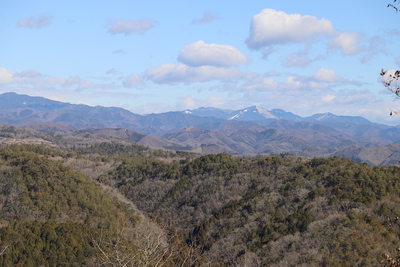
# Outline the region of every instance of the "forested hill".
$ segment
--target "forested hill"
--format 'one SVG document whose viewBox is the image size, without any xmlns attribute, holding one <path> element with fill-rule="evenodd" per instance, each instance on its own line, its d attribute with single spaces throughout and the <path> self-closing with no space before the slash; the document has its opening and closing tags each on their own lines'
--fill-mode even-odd
<svg viewBox="0 0 400 267">
<path fill-rule="evenodd" d="M 115 185 L 142 210 L 190 234 L 190 241 L 203 247 L 205 257 L 214 262 L 222 262 L 228 266 L 234 263 L 245 263 L 255 266 L 377 266 L 382 252 L 391 251 L 399 244 L 399 225 L 393 221 L 390 226 L 383 223 L 389 218 L 395 218 L 400 215 L 399 205 L 400 173 L 398 167 L 375 168 L 336 157 L 325 159 L 319 158 L 308 160 L 287 156 L 275 156 L 253 159 L 236 158 L 225 154 L 203 156 L 190 161 L 184 161 L 167 164 L 156 161 L 150 162 L 126 161 L 108 174 L 100 177 L 100 181 Z"/>
<path fill-rule="evenodd" d="M 80 155 L 75 152 L 33 145 L 12 145 L 0 147 L 0 266 L 121 266 L 128 263 L 132 266 L 142 266 L 143 261 L 151 267 L 168 253 L 169 258 L 163 259 L 165 263 L 173 261 L 180 263 L 179 259 L 172 257 L 169 243 L 174 242 L 175 251 L 185 251 L 185 242 L 173 241 L 176 236 L 168 237 L 166 231 L 146 217 L 117 193 L 103 192 L 103 186 L 65 164 L 84 167 L 83 160 L 92 167 L 97 166 L 99 170 L 103 164 L 96 161 L 87 161 Z"/>
<path fill-rule="evenodd" d="M 0 205 L 1 209 L 0 248 L 0 266 L 132 266 L 384 266 L 388 262 L 381 254 L 386 253 L 394 258 L 400 243 L 400 168 L 393 166 L 375 167 L 338 157 L 309 159 L 287 154 L 272 156 L 235 157 L 225 154 L 213 154 L 202 156 L 192 153 L 156 150 L 141 146 L 112 143 L 101 143 L 70 148 L 51 148 L 41 145 L 13 145 L 0 147 Z"/>
</svg>

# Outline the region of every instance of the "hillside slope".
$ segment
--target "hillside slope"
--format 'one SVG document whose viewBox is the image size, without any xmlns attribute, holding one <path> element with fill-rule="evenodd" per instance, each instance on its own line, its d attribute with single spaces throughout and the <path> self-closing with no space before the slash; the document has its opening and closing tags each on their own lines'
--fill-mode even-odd
<svg viewBox="0 0 400 267">
<path fill-rule="evenodd" d="M 397 167 L 375 168 L 346 159 L 335 157 L 327 159 L 318 158 L 307 160 L 288 155 L 284 157 L 275 156 L 255 159 L 236 158 L 225 154 L 215 154 L 200 157 L 189 161 L 182 161 L 171 164 L 156 161 L 142 162 L 135 160 L 128 160 L 106 175 L 101 176 L 101 181 L 115 185 L 144 212 L 150 214 L 188 234 L 189 240 L 202 248 L 204 257 L 211 261 L 224 263 L 228 266 L 239 265 L 246 263 L 250 266 L 344 266 L 378 266 L 383 252 L 393 253 L 395 247 L 400 245 L 400 222 L 396 219 L 399 215 L 400 171 Z"/>
<path fill-rule="evenodd" d="M 111 195 L 104 193 L 101 186 L 82 174 L 75 171 L 61 162 L 69 158 L 63 151 L 43 146 L 29 145 L 13 145 L 5 147 L 0 147 L 0 212 L 1 216 L 0 225 L 0 266 L 115 266 L 115 264 L 124 264 L 124 266 L 141 266 L 145 263 L 151 265 L 162 260 L 167 266 L 172 266 L 169 260 L 179 262 L 176 257 L 163 258 L 166 255 L 172 255 L 171 239 L 180 242 L 177 238 L 169 238 L 164 230 L 141 213 L 129 203 L 128 205 L 119 201 Z M 183 250 L 186 245 L 182 244 Z"/>
<path fill-rule="evenodd" d="M 42 145 L 12 145 L 0 147 L 0 205 L 1 209 L 0 246 L 0 266 L 22 266 L 95 266 L 115 264 L 118 256 L 130 261 L 126 266 L 155 266 L 157 261 L 165 266 L 270 266 L 381 266 L 382 253 L 395 254 L 395 248 L 400 246 L 400 168 L 393 166 L 375 167 L 338 157 L 309 159 L 289 154 L 276 156 L 256 155 L 236 157 L 225 154 L 196 155 L 192 153 L 157 150 L 137 145 L 108 142 L 61 149 Z M 115 194 L 122 202 L 108 194 Z M 104 194 L 102 187 L 110 193 Z"/>
</svg>

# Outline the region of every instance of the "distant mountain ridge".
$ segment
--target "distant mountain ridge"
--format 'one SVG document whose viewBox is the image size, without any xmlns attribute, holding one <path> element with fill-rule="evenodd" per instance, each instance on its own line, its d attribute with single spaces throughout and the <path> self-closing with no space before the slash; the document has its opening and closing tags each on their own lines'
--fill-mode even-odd
<svg viewBox="0 0 400 267">
<path fill-rule="evenodd" d="M 230 110 L 207 107 L 203 107 L 191 110 L 175 111 L 156 114 L 138 115 L 122 108 L 114 107 L 91 106 L 65 103 L 40 97 L 34 97 L 12 93 L 5 93 L 0 95 L 0 123 L 17 125 L 52 134 L 70 135 L 79 136 L 78 131 L 92 131 L 88 133 L 95 138 L 110 139 L 118 138 L 151 146 L 175 149 L 191 150 L 203 154 L 220 152 L 233 154 L 240 153 L 290 153 L 314 157 L 335 155 L 338 150 L 343 155 L 350 155 L 354 158 L 378 162 L 383 160 L 373 159 L 373 149 L 362 150 L 369 147 L 386 147 L 392 144 L 400 143 L 400 127 L 395 127 L 374 123 L 360 116 L 341 116 L 330 113 L 316 114 L 305 118 L 280 109 L 267 109 L 256 106 L 249 107 L 239 110 Z M 351 150 L 363 151 L 368 155 L 356 156 Z M 119 129 L 134 130 L 130 134 Z M 114 129 L 114 131 L 99 131 L 102 129 Z M 52 123 L 51 127 L 45 123 Z M 68 128 L 60 125 L 68 125 Z"/>
<path fill-rule="evenodd" d="M 31 116 L 33 111 L 40 112 L 53 112 L 62 110 L 64 113 L 57 117 L 51 116 L 42 118 L 43 121 L 57 120 L 61 123 L 73 119 L 78 119 L 84 115 L 105 121 L 109 119 L 120 120 L 128 119 L 140 120 L 142 124 L 157 124 L 158 127 L 162 123 L 159 118 L 168 116 L 172 117 L 176 114 L 206 118 L 212 118 L 228 120 L 246 121 L 265 122 L 269 123 L 276 120 L 307 121 L 331 122 L 335 121 L 368 124 L 373 124 L 368 120 L 359 116 L 340 116 L 330 113 L 317 114 L 307 117 L 302 117 L 280 109 L 267 109 L 257 106 L 253 106 L 236 111 L 209 107 L 207 108 L 203 107 L 192 110 L 165 112 L 167 113 L 141 115 L 135 114 L 122 108 L 115 107 L 89 106 L 81 104 L 72 104 L 51 100 L 41 97 L 35 97 L 9 92 L 0 95 L 0 111 L 9 110 L 13 109 L 21 111 L 15 114 L 15 123 L 20 123 L 24 120 L 39 120 L 39 116 Z M 11 118 L 11 116 L 2 116 L 0 121 L 8 122 L 6 117 Z"/>
<path fill-rule="evenodd" d="M 338 116 L 334 114 L 328 112 L 326 113 L 321 114 L 317 114 L 304 118 L 308 121 L 313 121 L 332 122 L 337 121 L 353 123 L 366 124 L 373 124 L 370 121 L 360 116 Z"/>
<path fill-rule="evenodd" d="M 62 108 L 67 106 L 71 106 L 72 104 L 65 103 L 52 100 L 41 97 L 35 97 L 26 95 L 22 95 L 12 92 L 7 92 L 9 93 L 4 93 L 0 95 L 0 110 L 9 109 L 30 108 L 34 109 L 45 110 L 52 110 Z"/>
</svg>

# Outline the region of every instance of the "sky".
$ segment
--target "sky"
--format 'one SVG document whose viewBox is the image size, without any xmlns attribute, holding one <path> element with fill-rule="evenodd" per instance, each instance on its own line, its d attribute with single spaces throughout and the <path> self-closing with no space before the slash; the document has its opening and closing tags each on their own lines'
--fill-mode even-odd
<svg viewBox="0 0 400 267">
<path fill-rule="evenodd" d="M 122 107 L 137 114 L 157 113 L 209 107 L 236 110 L 256 105 L 268 109 L 278 108 L 304 117 L 319 113 L 331 112 L 337 115 L 363 116 L 373 122 L 395 125 L 400 125 L 400 116 L 389 116 L 390 111 L 400 110 L 400 100 L 381 83 L 381 69 L 400 69 L 400 13 L 387 5 L 393 0 L 338 0 L 334 1 L 288 0 L 273 1 L 177 0 L 148 0 L 144 1 L 122 0 L 8 0 L 0 1 L 0 93 L 13 92 L 76 104 Z"/>
</svg>

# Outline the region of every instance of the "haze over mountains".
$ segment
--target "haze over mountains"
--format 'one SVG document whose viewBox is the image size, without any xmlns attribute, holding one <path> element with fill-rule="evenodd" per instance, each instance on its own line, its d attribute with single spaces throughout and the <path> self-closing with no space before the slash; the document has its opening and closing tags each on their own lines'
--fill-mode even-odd
<svg viewBox="0 0 400 267">
<path fill-rule="evenodd" d="M 215 108 L 202 108 L 156 114 L 138 115 L 122 108 L 80 105 L 65 103 L 51 100 L 41 97 L 34 97 L 12 93 L 5 93 L 0 95 L 0 122 L 54 134 L 67 135 L 73 135 L 82 134 L 83 130 L 93 136 L 119 138 L 150 146 L 181 150 L 188 150 L 206 154 L 223 152 L 232 154 L 245 153 L 290 153 L 312 157 L 337 155 L 368 163 L 372 165 L 393 164 L 398 162 L 398 157 L 400 134 L 400 128 L 386 125 L 373 123 L 362 117 L 356 116 L 339 116 L 331 113 L 317 114 L 305 118 L 280 109 L 266 109 L 254 106 L 239 110 L 226 110 Z"/>
</svg>

